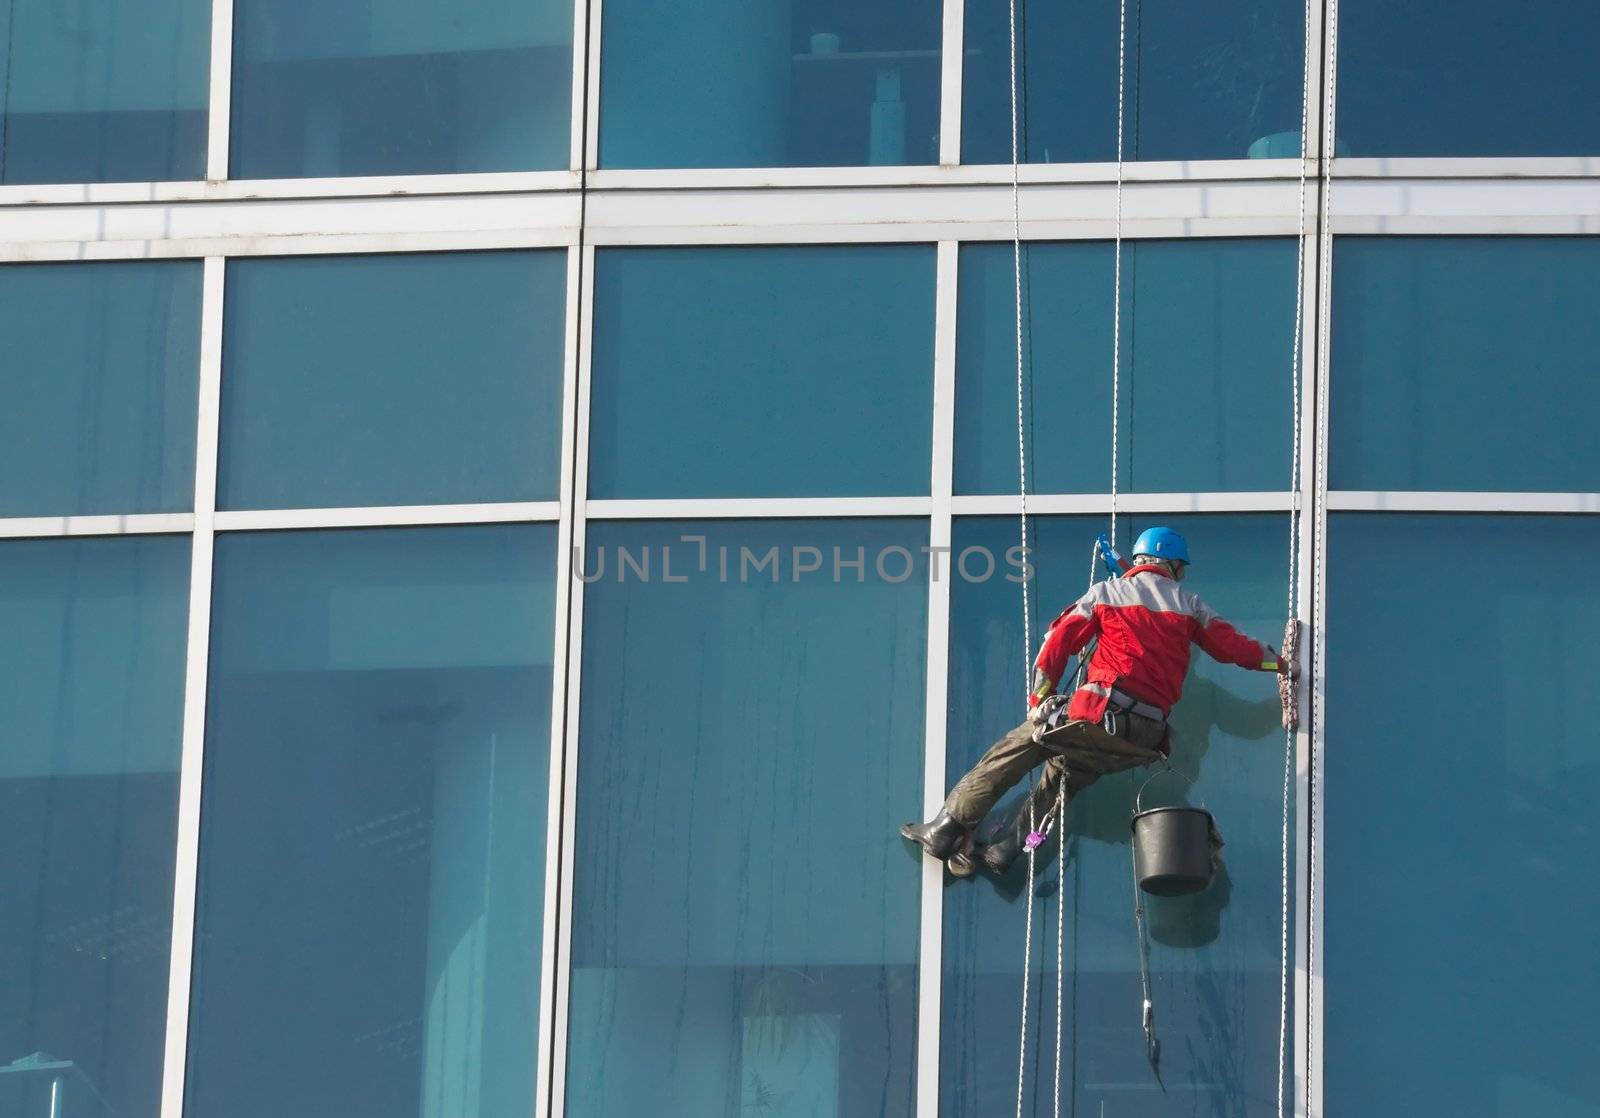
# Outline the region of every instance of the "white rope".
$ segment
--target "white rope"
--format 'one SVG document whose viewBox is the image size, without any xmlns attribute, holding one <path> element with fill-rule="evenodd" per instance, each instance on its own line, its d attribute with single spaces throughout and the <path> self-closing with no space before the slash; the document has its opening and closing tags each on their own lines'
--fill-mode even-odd
<svg viewBox="0 0 1600 1118">
<path fill-rule="evenodd" d="M 1301 381 L 1303 346 L 1305 237 L 1307 205 L 1307 158 L 1306 141 L 1309 112 L 1311 40 L 1315 0 L 1307 0 L 1305 17 L 1306 37 L 1303 70 L 1299 165 L 1299 223 L 1296 243 L 1295 292 L 1291 370 L 1291 420 L 1292 439 L 1290 480 L 1289 557 L 1287 616 L 1293 619 L 1298 614 L 1301 510 Z M 1289 1012 L 1290 850 L 1289 828 L 1295 732 L 1286 729 L 1283 766 L 1280 867 L 1280 993 L 1276 1115 L 1284 1115 Z"/>
<path fill-rule="evenodd" d="M 1321 171 L 1321 233 L 1319 249 L 1319 355 L 1325 366 L 1330 359 L 1330 328 L 1331 273 L 1333 240 L 1331 220 L 1332 164 L 1335 153 L 1338 0 L 1326 0 L 1326 47 Z M 1314 743 L 1326 739 L 1325 703 L 1313 702 L 1312 739 L 1308 825 L 1308 945 L 1307 1020 L 1313 1022 L 1316 985 L 1317 869 L 1320 859 L 1319 808 L 1315 796 L 1320 761 Z M 1314 479 L 1313 554 L 1318 563 L 1325 562 L 1325 522 L 1328 488 L 1328 375 L 1318 377 Z M 1325 618 L 1322 579 L 1313 578 L 1312 620 L 1320 629 Z M 1308 1030 L 1306 1081 L 1309 1112 L 1310 1070 L 1316 1058 L 1312 1048 L 1315 1029 Z"/>
<path fill-rule="evenodd" d="M 1053 1110 L 1054 1118 L 1060 1118 L 1063 1020 L 1064 933 L 1066 853 L 1065 846 L 1067 836 L 1065 815 L 1066 805 L 1066 778 L 1064 772 L 1059 783 L 1055 808 L 1057 832 L 1058 868 L 1057 894 L 1056 985 L 1056 1029 L 1055 1033 Z"/>
<path fill-rule="evenodd" d="M 1016 397 L 1019 480 L 1019 526 L 1023 560 L 1027 562 L 1029 534 L 1027 516 L 1027 470 L 1024 402 L 1025 395 L 1024 374 L 1020 216 L 1020 165 L 1018 108 L 1016 0 L 1009 0 L 1011 172 L 1014 293 L 1015 299 Z M 1025 948 L 1023 964 L 1016 1103 L 1016 1118 L 1021 1118 L 1025 1084 L 1035 862 L 1034 850 L 1030 848 L 1028 854 Z M 1033 685 L 1030 604 L 1028 582 L 1025 578 L 1022 584 L 1024 694 L 1032 693 Z M 1031 793 L 1028 806 L 1030 833 L 1037 824 Z"/>
<path fill-rule="evenodd" d="M 1110 539 L 1115 546 L 1117 537 L 1119 464 L 1121 300 L 1123 225 L 1126 35 L 1126 0 L 1119 1 L 1118 81 L 1117 96 L 1117 145 L 1116 156 L 1114 277 L 1111 434 Z"/>
</svg>

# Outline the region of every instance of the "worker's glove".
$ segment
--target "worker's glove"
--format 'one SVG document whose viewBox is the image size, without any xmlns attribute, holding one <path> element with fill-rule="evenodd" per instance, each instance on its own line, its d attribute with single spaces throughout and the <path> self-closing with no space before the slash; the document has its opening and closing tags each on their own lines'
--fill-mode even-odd
<svg viewBox="0 0 1600 1118">
<path fill-rule="evenodd" d="M 1048 695 L 1038 702 L 1028 711 L 1028 721 L 1037 726 L 1046 726 L 1067 700 L 1062 695 Z"/>
<path fill-rule="evenodd" d="M 1289 661 L 1282 654 L 1274 653 L 1273 657 L 1277 663 L 1277 674 L 1291 681 L 1300 679 L 1300 671 L 1298 663 Z"/>
</svg>

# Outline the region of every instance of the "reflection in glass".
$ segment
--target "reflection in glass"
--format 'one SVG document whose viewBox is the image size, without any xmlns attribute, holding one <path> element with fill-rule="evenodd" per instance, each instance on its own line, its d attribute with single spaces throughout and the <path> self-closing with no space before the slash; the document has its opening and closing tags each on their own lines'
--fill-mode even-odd
<svg viewBox="0 0 1600 1118">
<path fill-rule="evenodd" d="M 1511 5 L 1483 0 L 1410 0 L 1400 4 L 1353 4 L 1340 7 L 1338 25 L 1338 108 L 1335 116 L 1341 154 L 1360 156 L 1425 156 L 1458 157 L 1595 155 L 1600 149 L 1600 115 L 1586 109 L 1600 101 L 1600 70 L 1594 63 L 1600 47 L 1600 7 L 1588 0 L 1553 0 Z"/>
<path fill-rule="evenodd" d="M 937 4 L 898 0 L 863 4 L 837 0 L 751 3 L 741 0 L 609 0 L 604 9 L 601 74 L 600 162 L 602 167 L 637 168 L 841 166 L 927 164 L 938 160 L 941 9 Z"/>
<path fill-rule="evenodd" d="M 1179 1112 L 1274 1115 L 1279 997 L 1280 845 L 1283 732 L 1273 677 L 1213 663 L 1197 650 L 1173 722 L 1172 767 L 1195 779 L 1189 802 L 1211 809 L 1225 838 L 1223 868 L 1209 890 L 1192 898 L 1147 898 L 1164 1092 L 1157 1088 L 1145 1058 L 1128 842 L 1134 787 L 1149 770 L 1104 778 L 1071 803 L 1065 881 L 1052 839 L 1039 860 L 1026 1113 L 1050 1114 L 1055 1034 L 1055 928 L 1060 897 L 1066 900 L 1062 1113 L 1149 1118 Z M 940 1094 L 942 1118 L 985 1118 L 1015 1107 L 1026 866 L 1021 859 L 1006 877 L 952 884 L 945 892 Z M 957 580 L 952 585 L 947 774 L 954 782 L 999 735 L 1018 724 L 1026 703 L 1018 587 L 1003 580 Z M 1122 548 L 1151 523 L 1166 523 L 1186 534 L 1195 560 L 1189 586 L 1248 635 L 1274 643 L 1283 630 L 1286 528 L 1278 516 L 1123 518 L 1118 529 Z M 1094 535 L 1107 527 L 1099 518 L 1038 518 L 1032 543 L 1037 570 L 1031 632 L 1037 639 L 1059 610 L 1081 595 Z M 998 553 L 1018 542 L 1015 518 L 957 520 L 955 553 L 979 546 Z M 1179 803 L 1181 794 L 1155 784 L 1145 802 Z"/>
<path fill-rule="evenodd" d="M 229 535 L 218 539 L 203 791 L 199 891 L 186 1101 L 189 1115 L 271 1118 L 294 1114 L 371 1118 L 496 1118 L 533 1113 L 553 640 L 554 527 L 518 525 Z"/>
<path fill-rule="evenodd" d="M 0 775 L 0 989 L 0 1113 L 19 1118 L 154 1118 L 159 1113 L 167 999 L 187 622 L 189 544 L 186 538 L 152 536 L 71 540 L 8 541 L 0 545 Z"/>
<path fill-rule="evenodd" d="M 1334 274 L 1331 484 L 1336 488 L 1493 491 L 1600 491 L 1600 441 L 1595 438 L 1594 417 L 1600 409 L 1596 356 L 1600 351 L 1600 239 L 1589 237 L 1376 237 L 1338 239 Z"/>
<path fill-rule="evenodd" d="M 1126 7 L 1125 124 L 1124 155 L 1127 160 L 1233 159 L 1298 156 L 1302 95 L 1305 6 L 1297 0 L 1234 0 L 1230 3 L 1196 5 L 1174 0 L 1127 0 Z M 1024 162 L 1112 161 L 1116 160 L 1119 4 L 1082 0 L 1017 0 L 1019 136 Z M 1008 4 L 971 0 L 966 5 L 962 138 L 963 163 L 1010 163 L 1010 25 Z"/>
<path fill-rule="evenodd" d="M 935 253 L 932 246 L 872 245 L 613 249 L 597 254 L 589 496 L 596 498 L 912 495 L 928 493 L 931 431 Z"/>
<path fill-rule="evenodd" d="M 1296 249 L 1292 239 L 1188 240 L 1124 244 L 1119 486 L 1131 491 L 1264 490 L 1288 487 Z M 1023 248 L 1024 348 L 1027 367 L 1028 480 L 1033 491 L 1075 493 L 1109 491 L 1112 378 L 1113 247 L 1105 243 L 1031 244 Z M 1017 490 L 1015 280 L 1010 245 L 972 245 L 961 248 L 957 337 L 956 492 L 1012 494 Z"/>
<path fill-rule="evenodd" d="M 1336 515 L 1330 527 L 1326 778 L 1325 1091 L 1329 1114 L 1468 1114 L 1499 1118 L 1533 1115 L 1589 1118 L 1600 1113 L 1600 1082 L 1592 1008 L 1600 983 L 1591 931 L 1600 921 L 1592 848 L 1600 826 L 1600 752 L 1594 732 L 1594 680 L 1600 672 L 1600 588 L 1581 569 L 1600 546 L 1600 520 L 1590 517 L 1389 515 Z"/>
<path fill-rule="evenodd" d="M 920 806 L 927 584 L 918 550 L 928 541 L 924 521 L 794 521 L 591 523 L 584 570 L 600 577 L 585 589 L 566 1113 L 577 1118 L 643 1113 L 669 1118 L 770 1113 L 905 1118 L 913 1114 L 920 878 L 917 861 L 893 831 Z M 620 560 L 651 564 L 648 582 Z M 777 567 L 748 567 L 770 555 Z"/>
<path fill-rule="evenodd" d="M 192 508 L 201 287 L 198 261 L 5 265 L 0 268 L 0 333 L 7 351 L 0 365 L 0 388 L 7 402 L 0 410 L 0 516 L 48 516 L 186 511 Z"/>
<path fill-rule="evenodd" d="M 218 500 L 226 508 L 340 507 L 555 499 L 559 472 L 561 386 L 563 373 L 566 255 L 560 249 L 528 252 L 402 254 L 232 261 L 228 269 Z"/>
<path fill-rule="evenodd" d="M 420 0 L 322 0 L 316 3 L 285 3 L 280 0 L 236 0 L 230 152 L 232 178 L 268 178 L 510 171 L 566 168 L 570 157 L 572 6 L 571 0 L 453 0 L 448 5 Z"/>
<path fill-rule="evenodd" d="M 0 5 L 0 183 L 69 183 L 194 180 L 205 178 L 208 109 L 211 2 L 207 0 L 5 0 Z"/>
</svg>

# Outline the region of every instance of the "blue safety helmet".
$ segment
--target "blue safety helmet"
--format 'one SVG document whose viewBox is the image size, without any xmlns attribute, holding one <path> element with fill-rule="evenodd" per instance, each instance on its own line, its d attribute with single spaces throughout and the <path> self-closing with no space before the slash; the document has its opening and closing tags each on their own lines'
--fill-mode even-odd
<svg viewBox="0 0 1600 1118">
<path fill-rule="evenodd" d="M 1133 547 L 1134 556 L 1147 555 L 1162 559 L 1179 561 L 1186 564 L 1190 562 L 1188 546 L 1184 537 L 1172 529 L 1164 527 L 1152 527 L 1141 533 Z"/>
</svg>

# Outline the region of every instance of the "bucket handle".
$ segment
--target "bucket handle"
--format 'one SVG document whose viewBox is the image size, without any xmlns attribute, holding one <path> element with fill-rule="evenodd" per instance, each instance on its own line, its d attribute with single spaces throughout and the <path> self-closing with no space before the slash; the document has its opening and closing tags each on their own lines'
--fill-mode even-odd
<svg viewBox="0 0 1600 1118">
<path fill-rule="evenodd" d="M 1142 813 L 1142 795 L 1150 783 L 1164 776 L 1176 776 L 1182 779 L 1188 787 L 1192 788 L 1194 783 L 1193 779 L 1169 766 L 1159 770 L 1146 779 L 1140 786 L 1136 794 L 1135 807 L 1135 815 Z"/>
</svg>

